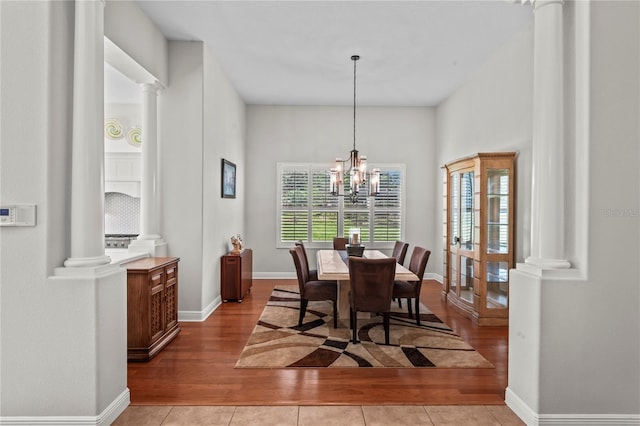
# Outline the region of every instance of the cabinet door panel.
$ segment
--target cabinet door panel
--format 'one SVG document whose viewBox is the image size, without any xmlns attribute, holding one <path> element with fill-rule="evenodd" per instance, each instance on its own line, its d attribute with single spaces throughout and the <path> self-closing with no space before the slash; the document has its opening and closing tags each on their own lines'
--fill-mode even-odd
<svg viewBox="0 0 640 426">
<path fill-rule="evenodd" d="M 167 280 L 165 287 L 165 313 L 166 331 L 177 325 L 178 320 L 177 315 L 178 310 L 177 305 L 177 294 L 178 290 L 177 271 L 177 267 L 168 267 L 166 273 Z"/>
<path fill-rule="evenodd" d="M 164 304 L 164 294 L 163 272 L 153 274 L 150 280 L 151 291 L 150 292 L 151 296 L 150 311 L 150 330 L 151 342 L 153 343 L 163 335 L 165 329 L 164 312 L 163 308 Z"/>
</svg>

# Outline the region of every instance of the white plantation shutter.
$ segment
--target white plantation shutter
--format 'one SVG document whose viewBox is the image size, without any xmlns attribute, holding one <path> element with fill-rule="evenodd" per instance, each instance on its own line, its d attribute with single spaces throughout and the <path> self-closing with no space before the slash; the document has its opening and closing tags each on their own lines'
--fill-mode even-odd
<svg viewBox="0 0 640 426">
<path fill-rule="evenodd" d="M 311 203 L 312 207 L 311 228 L 311 237 L 310 242 L 332 242 L 333 238 L 338 234 L 338 214 L 339 202 L 338 197 L 330 196 L 330 179 L 329 174 L 326 169 L 317 169 L 312 171 L 312 190 Z"/>
<path fill-rule="evenodd" d="M 289 248 L 296 240 L 303 240 L 309 247 L 324 248 L 332 247 L 333 237 L 347 235 L 350 228 L 360 228 L 361 241 L 371 248 L 390 248 L 395 241 L 403 238 L 404 197 L 404 165 L 381 167 L 380 192 L 376 198 L 366 197 L 366 188 L 356 204 L 351 203 L 348 198 L 329 195 L 329 175 L 326 164 L 304 164 L 278 163 L 279 196 L 278 201 L 278 247 Z"/>
<path fill-rule="evenodd" d="M 402 239 L 402 200 L 403 174 L 401 170 L 393 169 L 381 170 L 380 177 L 380 187 L 379 194 L 375 197 L 374 206 L 373 231 L 375 241 L 383 241 L 394 242 Z"/>
<path fill-rule="evenodd" d="M 309 214 L 308 210 L 309 200 L 308 202 L 309 175 L 308 170 L 294 168 L 283 170 L 280 175 L 280 205 L 282 210 L 280 217 L 280 241 L 285 242 L 293 242 L 299 240 L 308 240 L 308 218 Z"/>
</svg>

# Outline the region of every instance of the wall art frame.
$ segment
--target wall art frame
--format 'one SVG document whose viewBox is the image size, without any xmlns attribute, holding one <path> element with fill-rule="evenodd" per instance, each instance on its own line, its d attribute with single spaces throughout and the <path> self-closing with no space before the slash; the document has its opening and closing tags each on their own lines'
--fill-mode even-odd
<svg viewBox="0 0 640 426">
<path fill-rule="evenodd" d="M 227 160 L 223 158 L 221 162 L 221 198 L 236 198 L 236 164 Z"/>
</svg>

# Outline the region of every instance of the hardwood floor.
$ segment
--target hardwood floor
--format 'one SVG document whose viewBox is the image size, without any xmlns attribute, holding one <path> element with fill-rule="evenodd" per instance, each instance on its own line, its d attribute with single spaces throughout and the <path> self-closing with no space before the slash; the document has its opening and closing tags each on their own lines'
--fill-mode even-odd
<svg viewBox="0 0 640 426">
<path fill-rule="evenodd" d="M 391 368 L 317 369 L 234 369 L 235 363 L 258 319 L 275 284 L 282 283 L 295 284 L 294 280 L 254 280 L 252 292 L 242 303 L 231 302 L 222 305 L 204 322 L 181 322 L 180 326 L 182 330 L 175 340 L 153 359 L 147 363 L 133 362 L 128 363 L 128 384 L 131 394 L 131 403 L 135 405 L 400 405 L 483 405 L 504 404 L 504 394 L 507 382 L 508 327 L 477 327 L 440 300 L 441 285 L 435 281 L 425 281 L 422 291 L 422 302 L 495 366 L 495 369 Z"/>
</svg>

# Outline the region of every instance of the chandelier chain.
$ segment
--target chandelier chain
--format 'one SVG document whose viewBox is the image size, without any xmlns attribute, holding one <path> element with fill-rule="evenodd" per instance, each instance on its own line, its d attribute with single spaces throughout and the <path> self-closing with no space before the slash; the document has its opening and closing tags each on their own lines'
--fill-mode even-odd
<svg viewBox="0 0 640 426">
<path fill-rule="evenodd" d="M 353 113 L 353 150 L 357 149 L 356 148 L 356 65 L 357 61 L 359 58 L 359 56 L 355 55 L 352 58 L 354 65 L 354 92 Z"/>
</svg>

